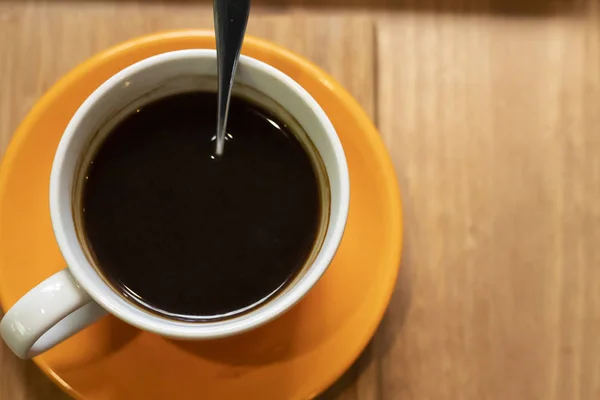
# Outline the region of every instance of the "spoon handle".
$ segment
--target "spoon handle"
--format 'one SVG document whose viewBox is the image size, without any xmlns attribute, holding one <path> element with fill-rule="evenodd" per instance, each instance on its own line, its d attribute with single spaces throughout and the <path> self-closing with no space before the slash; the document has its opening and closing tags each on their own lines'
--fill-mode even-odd
<svg viewBox="0 0 600 400">
<path fill-rule="evenodd" d="M 223 152 L 225 137 L 225 132 L 232 86 L 245 33 L 250 10 L 250 0 L 214 0 L 214 21 L 216 37 L 218 75 L 218 107 L 216 145 L 216 154 L 220 156 Z"/>
</svg>

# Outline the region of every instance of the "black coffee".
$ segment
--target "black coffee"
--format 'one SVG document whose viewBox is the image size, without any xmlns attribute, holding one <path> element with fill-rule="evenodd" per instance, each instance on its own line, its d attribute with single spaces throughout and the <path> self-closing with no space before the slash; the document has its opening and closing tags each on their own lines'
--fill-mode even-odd
<svg viewBox="0 0 600 400">
<path fill-rule="evenodd" d="M 139 306 L 176 319 L 192 321 L 220 318 L 247 310 L 276 294 L 295 278 L 319 242 L 324 209 L 317 165 L 297 137 L 283 121 L 261 107 L 241 98 L 233 98 L 230 109 L 224 156 L 214 157 L 217 100 L 215 93 L 195 92 L 167 97 L 147 105 L 128 116 L 115 127 L 99 147 L 85 174 L 81 199 L 83 235 L 100 270 L 110 284 Z"/>
</svg>

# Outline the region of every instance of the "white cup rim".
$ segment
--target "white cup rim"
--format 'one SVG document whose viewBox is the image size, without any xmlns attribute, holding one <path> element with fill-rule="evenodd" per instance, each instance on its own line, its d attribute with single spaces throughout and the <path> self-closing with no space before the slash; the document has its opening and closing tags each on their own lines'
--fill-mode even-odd
<svg viewBox="0 0 600 400">
<path fill-rule="evenodd" d="M 69 233 L 69 217 L 60 203 L 64 197 L 62 181 L 66 179 L 61 172 L 66 161 L 73 157 L 69 152 L 70 145 L 75 138 L 85 116 L 92 111 L 97 101 L 127 80 L 130 76 L 161 63 L 172 63 L 187 59 L 216 59 L 216 52 L 212 50 L 180 50 L 161 54 L 140 61 L 124 69 L 111 77 L 94 91 L 84 102 L 73 116 L 64 133 L 56 152 L 50 179 L 50 209 L 52 224 L 58 245 L 70 271 L 85 291 L 106 310 L 121 319 L 142 329 L 175 338 L 195 339 L 224 337 L 251 329 L 270 321 L 291 308 L 317 283 L 331 262 L 341 241 L 347 219 L 349 200 L 349 180 L 348 169 L 342 145 L 328 117 L 313 97 L 290 77 L 270 65 L 250 57 L 242 56 L 239 63 L 239 69 L 253 68 L 282 83 L 300 99 L 307 104 L 317 117 L 334 149 L 336 166 L 339 170 L 339 177 L 335 183 L 341 196 L 340 207 L 331 210 L 330 219 L 335 221 L 327 234 L 330 239 L 322 247 L 317 259 L 297 283 L 283 295 L 245 314 L 221 321 L 188 323 L 168 320 L 147 313 L 133 313 L 129 302 L 115 300 L 114 291 L 107 285 L 101 286 L 97 278 L 97 271 L 88 263 L 82 262 L 79 242 L 74 243 Z M 114 294 L 108 296 L 107 290 Z"/>
</svg>

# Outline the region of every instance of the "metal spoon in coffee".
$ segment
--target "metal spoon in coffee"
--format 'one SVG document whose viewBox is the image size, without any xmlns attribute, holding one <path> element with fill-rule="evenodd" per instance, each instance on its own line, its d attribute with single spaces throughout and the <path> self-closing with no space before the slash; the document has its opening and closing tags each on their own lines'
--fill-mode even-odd
<svg viewBox="0 0 600 400">
<path fill-rule="evenodd" d="M 213 7 L 217 54 L 218 80 L 218 115 L 215 153 L 218 157 L 223 154 L 225 139 L 225 133 L 227 122 L 231 91 L 249 16 L 250 6 L 250 0 L 214 0 Z"/>
</svg>

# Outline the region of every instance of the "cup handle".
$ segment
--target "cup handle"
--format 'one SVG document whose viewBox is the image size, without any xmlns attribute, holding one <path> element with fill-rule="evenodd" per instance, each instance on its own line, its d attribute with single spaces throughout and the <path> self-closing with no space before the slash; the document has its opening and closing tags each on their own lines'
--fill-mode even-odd
<svg viewBox="0 0 600 400">
<path fill-rule="evenodd" d="M 28 359 L 40 354 L 73 335 L 105 315 L 106 311 L 96 303 L 78 283 L 67 268 L 50 277 L 32 289 L 20 299 L 9 309 L 0 323 L 0 334 L 10 349 L 19 357 L 23 359 Z"/>
</svg>

